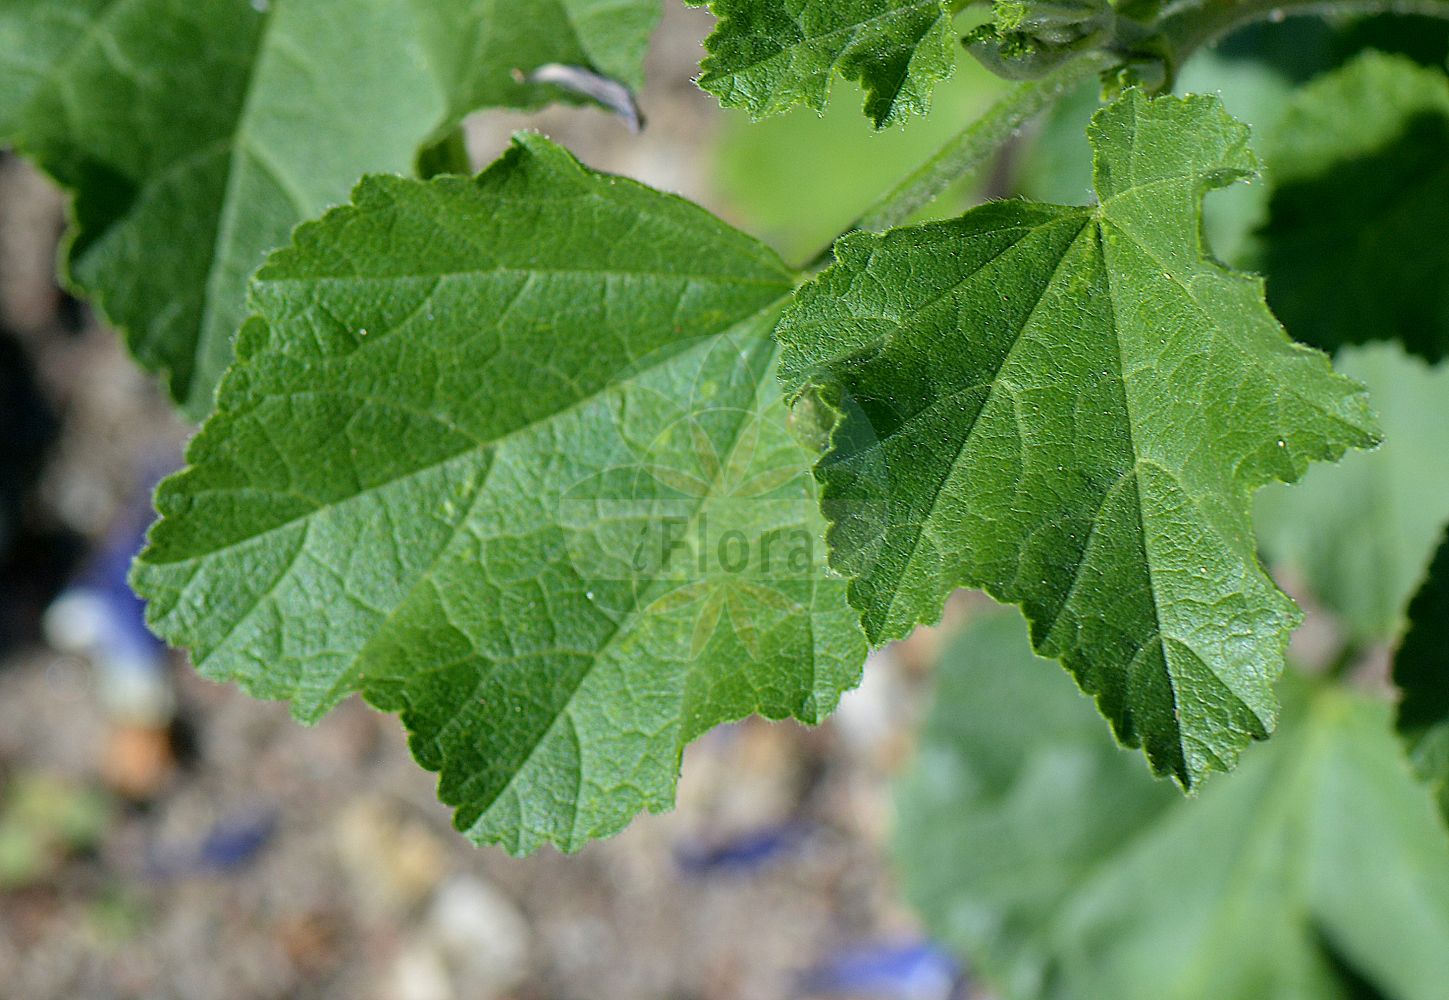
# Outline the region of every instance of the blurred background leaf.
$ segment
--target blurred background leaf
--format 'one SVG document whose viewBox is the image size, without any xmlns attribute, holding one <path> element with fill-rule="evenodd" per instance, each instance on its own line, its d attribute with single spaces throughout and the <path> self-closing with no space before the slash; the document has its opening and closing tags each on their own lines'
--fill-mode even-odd
<svg viewBox="0 0 1449 1000">
<path fill-rule="evenodd" d="M 938 937 L 958 949 L 1007 998 L 1236 1000 L 1378 996 L 1400 1000 L 1441 998 L 1449 963 L 1449 836 L 1426 791 L 1408 772 L 1384 702 L 1291 674 L 1285 686 L 1286 719 L 1278 735 L 1230 775 L 1215 777 L 1195 800 L 1178 797 L 1111 744 L 1102 724 L 1067 676 L 1032 655 L 1020 616 L 1008 612 L 976 623 L 944 655 L 917 760 L 899 787 L 896 851 L 906 892 Z"/>
<path fill-rule="evenodd" d="M 1449 195 L 1443 173 L 1449 135 L 1430 129 L 1409 134 L 1417 109 L 1440 107 L 1440 70 L 1449 54 L 1449 25 L 1434 19 L 1378 16 L 1325 21 L 1303 17 L 1243 30 L 1191 60 L 1178 81 L 1177 91 L 1219 93 L 1231 113 L 1253 125 L 1255 145 L 1266 157 L 1263 179 L 1212 193 L 1206 200 L 1204 232 L 1214 254 L 1232 265 L 1261 271 L 1267 279 L 1270 303 L 1294 338 L 1331 349 L 1345 342 L 1402 338 L 1426 357 L 1449 337 L 1449 315 L 1442 307 L 1449 284 L 1449 261 L 1427 234 L 1449 229 Z M 1399 631 L 1405 606 L 1431 557 L 1434 541 L 1449 515 L 1449 376 L 1390 345 L 1341 351 L 1335 367 L 1367 384 L 1383 422 L 1387 443 L 1374 453 L 1354 453 L 1333 469 L 1312 469 L 1299 486 L 1272 485 L 1258 493 L 1256 522 L 1266 558 L 1294 575 L 1357 643 L 1389 642 Z M 1098 103 L 1095 86 L 1084 87 L 1043 120 L 1021 161 L 1016 190 L 1028 197 L 1057 202 L 1079 199 L 1090 183 L 1090 155 L 1080 136 Z M 1359 190 L 1369 180 L 1382 195 L 1372 210 L 1406 186 L 1414 185 L 1413 209 L 1406 199 L 1391 233 L 1362 247 L 1356 242 L 1367 226 L 1350 197 L 1328 197 L 1324 186 L 1351 183 Z M 1287 235 L 1284 212 L 1296 202 L 1316 212 L 1321 224 L 1275 246 L 1267 237 Z M 1406 141 L 1420 154 L 1407 172 L 1356 159 L 1361 152 L 1392 145 L 1398 163 Z M 1274 191 L 1281 182 L 1300 182 L 1346 162 L 1355 168 L 1288 196 Z M 1343 259 L 1328 284 L 1319 279 L 1318 265 L 1337 254 Z M 1365 261 L 1376 269 L 1352 281 Z M 1321 82 L 1305 91 L 1297 86 L 1317 76 Z"/>
<path fill-rule="evenodd" d="M 1393 679 L 1402 692 L 1396 723 L 1406 742 L 1415 770 L 1430 784 L 1445 816 L 1449 820 L 1449 644 L 1445 632 L 1449 619 L 1449 540 L 1440 546 L 1424 584 L 1409 607 L 1409 630 L 1395 658 Z"/>
</svg>

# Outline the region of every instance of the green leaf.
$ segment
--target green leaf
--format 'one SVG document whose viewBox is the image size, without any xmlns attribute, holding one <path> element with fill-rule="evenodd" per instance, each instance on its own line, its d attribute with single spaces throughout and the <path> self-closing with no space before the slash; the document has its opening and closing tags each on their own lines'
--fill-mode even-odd
<svg viewBox="0 0 1449 1000">
<path fill-rule="evenodd" d="M 482 105 L 534 106 L 556 92 L 517 83 L 512 72 L 550 62 L 594 64 L 637 83 L 639 63 L 658 0 L 500 0 L 359 0 L 341 17 L 336 5 L 318 0 L 104 0 L 24 0 L 21 15 L 0 15 L 0 82 L 21 82 L 0 101 L 0 124 L 46 171 L 75 192 L 74 231 L 67 251 L 71 282 L 95 300 L 144 366 L 162 373 L 174 398 L 196 419 L 207 412 L 244 311 L 246 279 L 269 250 L 285 242 L 294 225 L 340 201 L 364 172 L 410 172 L 420 150 L 446 133 L 463 113 Z"/>
<path fill-rule="evenodd" d="M 1445 816 L 1449 820 L 1449 645 L 1446 641 L 1445 624 L 1449 619 L 1449 539 L 1438 550 L 1422 587 L 1414 598 L 1408 612 L 1410 628 L 1395 658 L 1393 675 L 1402 695 L 1397 717 L 1398 728 L 1408 744 L 1411 759 L 1421 776 L 1431 784 Z"/>
<path fill-rule="evenodd" d="M 1080 138 L 1090 119 L 1100 106 L 1101 85 L 1093 80 L 1065 97 L 1045 116 L 1021 162 L 1016 181 L 1016 193 L 1035 200 L 1070 201 L 1091 192 L 1093 151 Z M 1217 95 L 1232 116 L 1249 125 L 1256 137 L 1271 131 L 1283 114 L 1293 92 L 1293 81 L 1270 65 L 1251 59 L 1230 59 L 1214 49 L 1196 52 L 1176 76 L 1175 93 Z M 1237 184 L 1214 191 L 1204 204 L 1203 232 L 1216 257 L 1230 264 L 1240 264 L 1249 258 L 1244 249 L 1266 215 L 1269 192 L 1263 184 Z"/>
<path fill-rule="evenodd" d="M 1249 493 L 1270 479 L 1296 480 L 1311 462 L 1376 442 L 1374 425 L 1360 386 L 1333 374 L 1323 355 L 1290 343 L 1263 303 L 1261 283 L 1207 259 L 1198 239 L 1201 194 L 1253 171 L 1245 128 L 1228 117 L 1215 97 L 1148 99 L 1134 91 L 1094 117 L 1096 209 L 1003 202 L 980 207 L 955 221 L 842 239 L 832 268 L 801 291 L 777 328 L 787 391 L 817 395 L 841 412 L 831 449 L 818 466 L 834 567 L 851 579 L 850 596 L 873 643 L 905 634 L 917 622 L 936 620 L 951 589 L 969 584 L 1026 609 L 1038 651 L 1062 661 L 1097 700 L 1124 743 L 1143 746 L 1154 768 L 1192 787 L 1210 769 L 1228 769 L 1249 740 L 1269 734 L 1277 712 L 1272 686 L 1298 612 L 1257 565 L 1249 514 Z"/>
<path fill-rule="evenodd" d="M 1424 790 L 1409 774 L 1391 729 L 1388 706 L 1340 688 L 1310 689 L 1300 677 L 1286 687 L 1289 718 L 1279 736 L 1193 800 L 1176 799 L 1112 748 L 1070 681 L 1031 655 L 1020 621 L 1014 614 L 977 623 L 946 653 L 918 757 L 899 787 L 895 852 L 906 893 L 938 937 L 963 953 L 1004 998 L 1151 1000 L 1324 1000 L 1368 996 L 1413 1000 L 1442 997 L 1449 970 L 1449 839 Z"/>
<path fill-rule="evenodd" d="M 307 226 L 256 275 L 249 320 L 212 415 L 188 450 L 189 467 L 158 490 L 159 520 L 132 576 L 153 627 L 211 678 L 233 680 L 260 697 L 289 699 L 298 718 L 313 720 L 351 691 L 403 717 L 418 761 L 441 774 L 440 794 L 469 838 L 523 853 L 547 841 L 569 850 L 621 829 L 636 812 L 670 805 L 683 745 L 715 724 L 753 713 L 817 721 L 858 678 L 865 648 L 841 582 L 823 569 L 822 528 L 808 454 L 791 436 L 776 380 L 770 328 L 795 279 L 771 251 L 683 200 L 585 169 L 541 137 L 522 134 L 506 157 L 476 179 L 367 178 L 348 205 Z"/>
<path fill-rule="evenodd" d="M 64 4 L 49 0 L 9 0 L 0 10 L 0 141 L 10 141 L 22 112 L 35 92 L 55 70 L 57 64 L 66 56 L 109 0 L 79 0 Z"/>
<path fill-rule="evenodd" d="M 1259 493 L 1254 514 L 1265 557 L 1297 574 L 1317 601 L 1334 613 L 1350 638 L 1359 643 L 1386 643 L 1402 632 L 1404 610 L 1424 573 L 1449 514 L 1449 370 L 1436 369 L 1404 354 L 1396 344 L 1383 344 L 1342 350 L 1336 367 L 1368 387 L 1384 429 L 1385 443 L 1373 452 L 1348 455 L 1339 467 L 1312 469 L 1295 488 L 1273 486 Z"/>
<path fill-rule="evenodd" d="M 1397 337 L 1410 351 L 1435 362 L 1449 353 L 1449 243 L 1431 236 L 1449 229 L 1449 78 L 1440 70 L 1421 67 L 1405 57 L 1369 52 L 1337 71 L 1321 77 L 1298 92 L 1282 125 L 1268 133 L 1265 157 L 1274 188 L 1268 224 L 1260 231 L 1270 304 L 1295 336 L 1330 351 L 1346 345 Z"/>
<path fill-rule="evenodd" d="M 835 72 L 860 84 L 866 93 L 864 112 L 879 128 L 928 111 L 933 84 L 950 76 L 955 66 L 952 14 L 945 0 L 749 0 L 685 0 L 696 7 L 707 3 L 720 22 L 705 44 L 708 52 L 698 84 L 726 106 L 743 108 L 757 118 L 787 110 L 798 103 L 823 111 Z"/>
</svg>

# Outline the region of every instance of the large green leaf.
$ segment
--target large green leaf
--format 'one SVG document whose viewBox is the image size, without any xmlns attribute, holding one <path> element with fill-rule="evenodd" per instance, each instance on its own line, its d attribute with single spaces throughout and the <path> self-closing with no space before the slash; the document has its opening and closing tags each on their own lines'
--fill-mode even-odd
<svg viewBox="0 0 1449 1000">
<path fill-rule="evenodd" d="M 86 0 L 23 0 L 0 16 L 0 82 L 14 85 L 0 101 L 0 129 L 75 194 L 75 230 L 68 250 L 70 279 L 99 305 L 144 365 L 163 374 L 174 397 L 193 418 L 206 414 L 244 310 L 246 278 L 297 223 L 342 200 L 364 172 L 410 172 L 421 147 L 438 139 L 462 114 L 480 105 L 536 105 L 552 92 L 516 82 L 514 72 L 552 61 L 596 65 L 637 83 L 642 50 L 659 7 L 655 0 L 358 0 L 343 11 L 327 0 Z"/>
<path fill-rule="evenodd" d="M 1406 355 L 1396 344 L 1384 344 L 1343 349 L 1337 363 L 1340 370 L 1366 384 L 1382 421 L 1386 442 L 1374 452 L 1348 455 L 1339 467 L 1314 469 L 1295 487 L 1272 486 L 1258 494 L 1255 517 L 1265 556 L 1297 574 L 1318 602 L 1336 615 L 1351 639 L 1359 643 L 1388 642 L 1401 632 L 1405 608 L 1430 559 L 1441 530 L 1449 518 L 1449 370 L 1436 369 Z"/>
<path fill-rule="evenodd" d="M 1449 643 L 1445 628 L 1449 620 L 1449 540 L 1445 541 L 1435 557 L 1425 581 L 1409 608 L 1408 615 L 1411 627 L 1395 657 L 1394 679 L 1402 694 L 1397 720 L 1400 731 L 1408 743 L 1411 757 L 1419 773 L 1431 783 L 1445 816 L 1449 819 Z"/>
<path fill-rule="evenodd" d="M 1025 607 L 1039 652 L 1063 661 L 1098 702 L 1124 742 L 1143 745 L 1153 766 L 1192 787 L 1210 769 L 1228 769 L 1248 740 L 1270 733 L 1277 713 L 1272 688 L 1297 611 L 1258 566 L 1249 515 L 1249 493 L 1271 479 L 1296 480 L 1310 463 L 1377 440 L 1362 388 L 1332 372 L 1323 355 L 1291 343 L 1263 304 L 1261 283 L 1206 258 L 1198 238 L 1202 192 L 1252 172 L 1245 128 L 1228 117 L 1215 97 L 1148 99 L 1133 91 L 1093 120 L 1098 208 L 1073 208 L 1004 201 L 974 210 L 956 221 L 842 239 L 832 268 L 801 292 L 778 326 L 785 384 L 840 411 L 831 449 L 818 466 L 834 566 L 851 579 L 850 596 L 873 642 L 905 634 L 916 622 L 936 620 L 951 589 L 968 584 Z"/>
<path fill-rule="evenodd" d="M 900 786 L 896 852 L 906 892 L 938 936 L 968 957 L 1004 998 L 1069 1000 L 1328 1000 L 1378 996 L 1399 1000 L 1439 1000 L 1449 978 L 1449 838 L 1426 793 L 1405 768 L 1386 705 L 1333 686 L 1314 690 L 1295 677 L 1282 734 L 1194 800 L 1176 800 L 1109 745 L 1089 707 L 1067 678 L 1032 656 L 1020 620 L 1014 614 L 978 623 L 946 653 L 918 759 Z"/>
<path fill-rule="evenodd" d="M 685 201 L 587 170 L 543 138 L 527 135 L 478 179 L 365 179 L 351 204 L 307 226 L 258 273 L 237 357 L 183 470 L 158 490 L 159 520 L 133 574 L 154 628 L 212 678 L 236 680 L 256 696 L 290 699 L 296 716 L 314 720 L 350 691 L 402 716 L 419 762 L 441 772 L 440 795 L 470 838 L 524 852 L 548 840 L 567 849 L 618 830 L 638 811 L 670 805 L 683 745 L 713 725 L 752 713 L 817 721 L 858 677 L 866 648 L 840 582 L 823 569 L 823 534 L 808 454 L 790 435 L 775 376 L 770 327 L 795 278 L 771 251 Z"/>
<path fill-rule="evenodd" d="M 1412 352 L 1435 362 L 1449 353 L 1449 242 L 1437 236 L 1449 228 L 1449 79 L 1442 70 L 1420 67 L 1408 58 L 1371 52 L 1297 91 L 1285 120 L 1268 132 L 1264 153 L 1273 192 L 1268 223 L 1260 232 L 1270 303 L 1294 336 L 1329 350 L 1374 340 L 1397 338 Z"/>
<path fill-rule="evenodd" d="M 723 106 L 746 108 L 754 118 L 779 113 L 798 103 L 823 111 L 835 73 L 860 83 L 866 93 L 864 111 L 879 128 L 927 111 L 933 85 L 951 74 L 955 66 L 951 5 L 941 0 L 685 0 L 698 7 L 707 4 L 720 20 L 709 40 L 699 85 L 719 98 Z"/>
</svg>

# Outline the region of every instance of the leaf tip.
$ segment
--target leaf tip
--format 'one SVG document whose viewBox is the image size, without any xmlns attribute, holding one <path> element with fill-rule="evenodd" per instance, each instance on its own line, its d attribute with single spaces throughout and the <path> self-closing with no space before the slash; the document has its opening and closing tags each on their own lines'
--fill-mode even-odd
<svg viewBox="0 0 1449 1000">
<path fill-rule="evenodd" d="M 1135 86 L 1094 114 L 1087 130 L 1093 153 L 1095 187 L 1102 201 L 1146 184 L 1177 176 L 1191 176 L 1203 192 L 1258 175 L 1262 164 L 1250 145 L 1250 127 L 1230 115 L 1219 96 L 1199 94 L 1151 96 Z"/>
</svg>

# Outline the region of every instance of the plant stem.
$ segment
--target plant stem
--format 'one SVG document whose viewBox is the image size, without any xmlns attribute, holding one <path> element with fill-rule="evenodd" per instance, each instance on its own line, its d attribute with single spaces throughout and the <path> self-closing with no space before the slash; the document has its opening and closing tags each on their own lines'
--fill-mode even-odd
<svg viewBox="0 0 1449 1000">
<path fill-rule="evenodd" d="M 1103 51 L 1086 52 L 1036 79 L 1016 84 L 981 117 L 966 127 L 928 160 L 877 200 L 841 236 L 857 231 L 879 231 L 898 225 L 993 153 L 1017 131 L 1071 89 L 1118 62 L 1121 56 Z M 1287 16 L 1332 13 L 1382 13 L 1419 14 L 1449 19 L 1449 0 L 1207 0 L 1201 3 L 1186 3 L 1169 12 L 1157 27 L 1169 56 L 1169 80 L 1192 54 L 1244 25 Z M 831 262 L 831 247 L 824 248 L 807 266 L 813 270 Z M 959 10 L 971 0 L 953 0 L 952 10 Z"/>
<path fill-rule="evenodd" d="M 1038 79 L 1017 83 L 982 115 L 951 139 L 947 144 L 868 208 L 846 231 L 879 231 L 901 224 L 914 212 L 935 198 L 953 182 L 991 155 L 1022 126 L 1045 110 L 1070 89 L 1087 81 L 1112 64 L 1112 56 L 1101 53 L 1087 53 L 1056 68 Z M 827 246 L 811 263 L 816 266 L 829 262 L 831 250 Z"/>
</svg>

